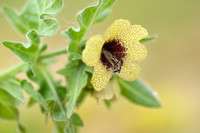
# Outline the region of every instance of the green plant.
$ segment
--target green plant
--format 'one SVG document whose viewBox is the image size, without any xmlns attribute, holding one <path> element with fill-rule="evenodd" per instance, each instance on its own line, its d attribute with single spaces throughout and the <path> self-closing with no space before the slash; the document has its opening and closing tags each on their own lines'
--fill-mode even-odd
<svg viewBox="0 0 200 133">
<path fill-rule="evenodd" d="M 0 119 L 16 120 L 19 126 L 20 132 L 25 132 L 24 126 L 20 123 L 18 107 L 23 105 L 25 101 L 23 91 L 27 93 L 30 97 L 28 105 L 30 106 L 36 103 L 39 103 L 42 113 L 48 117 L 50 117 L 55 124 L 57 131 L 61 133 L 65 132 L 70 133 L 74 133 L 78 132 L 78 127 L 84 126 L 83 122 L 77 113 L 74 113 L 74 108 L 78 105 L 80 105 L 88 93 L 97 93 L 90 81 L 93 73 L 93 68 L 85 65 L 82 61 L 82 52 L 85 47 L 87 40 L 85 36 L 92 26 L 93 25 L 102 21 L 110 14 L 110 7 L 114 2 L 116 0 L 99 0 L 97 5 L 87 7 L 77 14 L 77 20 L 79 27 L 77 28 L 71 27 L 61 33 L 70 40 L 67 49 L 64 48 L 50 52 L 45 52 L 48 45 L 42 44 L 42 39 L 48 36 L 52 36 L 56 34 L 59 28 L 59 23 L 53 16 L 60 12 L 64 4 L 62 0 L 27 0 L 27 3 L 24 9 L 21 13 L 16 12 L 13 8 L 6 6 L 2 7 L 4 12 L 10 21 L 21 34 L 26 35 L 29 43 L 5 41 L 4 40 L 3 45 L 8 48 L 22 60 L 23 62 L 4 71 L 0 72 Z M 129 82 L 120 78 L 114 73 L 111 83 L 117 86 L 121 89 L 121 94 L 132 102 L 149 107 L 160 107 L 159 101 L 153 91 L 139 79 Z M 65 67 L 57 72 L 65 77 L 68 85 L 64 85 L 53 77 L 49 66 L 53 63 L 50 59 L 62 54 L 68 55 L 68 59 Z M 26 73 L 29 80 L 15 77 L 19 73 Z M 140 39 L 141 43 L 154 39 L 154 36 L 150 36 Z M 112 101 L 108 99 L 104 99 L 105 103 L 109 107 Z M 39 89 L 33 89 L 36 87 L 31 84 L 36 83 Z"/>
</svg>

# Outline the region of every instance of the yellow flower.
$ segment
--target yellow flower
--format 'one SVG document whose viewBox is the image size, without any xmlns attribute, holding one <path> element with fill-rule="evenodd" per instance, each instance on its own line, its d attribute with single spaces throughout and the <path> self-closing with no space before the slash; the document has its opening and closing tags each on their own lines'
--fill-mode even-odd
<svg viewBox="0 0 200 133">
<path fill-rule="evenodd" d="M 146 30 L 139 25 L 131 25 L 128 20 L 119 19 L 114 22 L 107 30 L 104 35 L 105 36 L 98 35 L 90 38 L 86 43 L 85 49 L 83 50 L 82 57 L 83 62 L 88 66 L 94 67 L 94 70 L 91 81 L 96 91 L 100 91 L 106 88 L 110 79 L 111 79 L 113 73 L 117 73 L 119 77 L 123 79 L 129 81 L 134 81 L 139 74 L 141 70 L 138 64 L 139 61 L 143 60 L 146 56 L 147 52 L 145 47 L 138 42 L 148 34 Z"/>
</svg>

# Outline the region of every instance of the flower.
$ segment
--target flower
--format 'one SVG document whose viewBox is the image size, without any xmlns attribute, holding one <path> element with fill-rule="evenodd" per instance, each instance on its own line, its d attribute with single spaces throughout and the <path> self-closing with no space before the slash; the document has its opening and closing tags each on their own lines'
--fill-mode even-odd
<svg viewBox="0 0 200 133">
<path fill-rule="evenodd" d="M 141 69 L 137 63 L 142 60 L 146 57 L 147 52 L 145 47 L 138 42 L 148 34 L 146 30 L 139 25 L 131 25 L 128 20 L 119 19 L 114 22 L 107 30 L 104 35 L 105 36 L 97 35 L 92 37 L 86 42 L 86 46 L 82 53 L 82 60 L 87 66 L 94 67 L 94 70 L 91 81 L 96 91 L 100 91 L 107 88 L 108 83 L 112 77 L 113 73 L 117 73 L 119 77 L 123 79 L 128 81 L 132 81 L 136 79 L 136 78 L 140 73 Z"/>
</svg>

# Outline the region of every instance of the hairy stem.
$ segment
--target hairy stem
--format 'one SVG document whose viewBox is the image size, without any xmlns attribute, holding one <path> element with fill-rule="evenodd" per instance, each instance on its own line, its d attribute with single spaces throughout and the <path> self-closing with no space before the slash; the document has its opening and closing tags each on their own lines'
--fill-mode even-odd
<svg viewBox="0 0 200 133">
<path fill-rule="evenodd" d="M 12 67 L 5 70 L 1 72 L 0 73 L 0 79 L 3 79 L 10 76 L 15 74 L 21 72 L 23 68 L 28 64 L 24 62 L 21 63 L 16 65 L 15 65 Z M 64 54 L 68 53 L 67 52 L 65 48 L 64 49 L 60 49 L 53 51 L 45 53 L 40 55 L 39 58 L 40 60 L 43 59 L 51 58 L 57 56 Z"/>
<path fill-rule="evenodd" d="M 66 52 L 68 51 L 64 48 L 65 49 L 60 49 L 53 51 L 45 53 L 40 55 L 39 59 L 44 59 L 54 57 L 60 55 L 68 53 Z"/>
<path fill-rule="evenodd" d="M 22 70 L 26 65 L 25 61 L 24 63 L 23 61 L 22 63 L 15 65 L 12 67 L 5 70 L 1 72 L 0 73 L 0 79 L 3 79 L 10 76 L 15 74 L 21 71 L 22 71 Z"/>
</svg>

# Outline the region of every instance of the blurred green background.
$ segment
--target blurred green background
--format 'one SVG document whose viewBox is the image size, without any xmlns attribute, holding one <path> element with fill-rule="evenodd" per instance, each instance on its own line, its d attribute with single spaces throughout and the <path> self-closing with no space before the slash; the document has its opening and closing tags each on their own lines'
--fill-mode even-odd
<svg viewBox="0 0 200 133">
<path fill-rule="evenodd" d="M 98 34 L 103 34 L 107 27 L 115 20 L 120 18 L 127 19 L 133 24 L 139 24 L 146 28 L 150 35 L 159 35 L 159 38 L 154 41 L 145 44 L 148 50 L 148 57 L 141 64 L 143 70 L 141 74 L 141 78 L 148 82 L 159 94 L 163 107 L 160 109 L 150 109 L 133 104 L 121 97 L 119 101 L 114 103 L 111 109 L 107 110 L 102 102 L 97 103 L 95 99 L 88 97 L 83 105 L 76 110 L 85 122 L 85 126 L 79 130 L 83 133 L 200 133 L 199 120 L 200 122 L 200 107 L 199 98 L 200 92 L 199 88 L 200 74 L 200 25 L 200 0 L 117 0 L 112 9 L 112 14 L 102 23 L 95 25 L 89 33 L 87 37 Z M 45 118 L 40 112 L 38 105 L 28 109 L 25 105 L 20 108 L 22 121 L 27 128 L 28 133 L 51 133 L 54 129 L 52 122 L 45 123 Z M 56 16 L 61 25 L 61 31 L 72 25 L 76 27 L 75 14 L 86 6 L 96 3 L 92 0 L 64 0 L 65 5 L 61 13 Z M 19 34 L 8 22 L 2 12 L 0 15 L 0 41 L 6 40 L 21 41 L 26 41 L 25 37 Z M 20 62 L 20 60 L 6 48 L 0 45 L 0 70 L 4 69 Z M 68 42 L 66 38 L 58 34 L 53 37 L 44 38 L 44 43 L 48 43 L 50 51 L 51 49 L 66 47 Z M 17 126 L 15 122 L 5 121 L 0 119 L 0 133 L 16 133 Z M 0 6 L 5 4 L 16 7 L 19 11 L 26 0 L 0 0 Z M 54 72 L 63 67 L 66 61 L 67 57 L 63 56 L 57 59 L 60 60 L 51 68 Z M 57 78 L 61 77 L 55 74 Z"/>
</svg>

